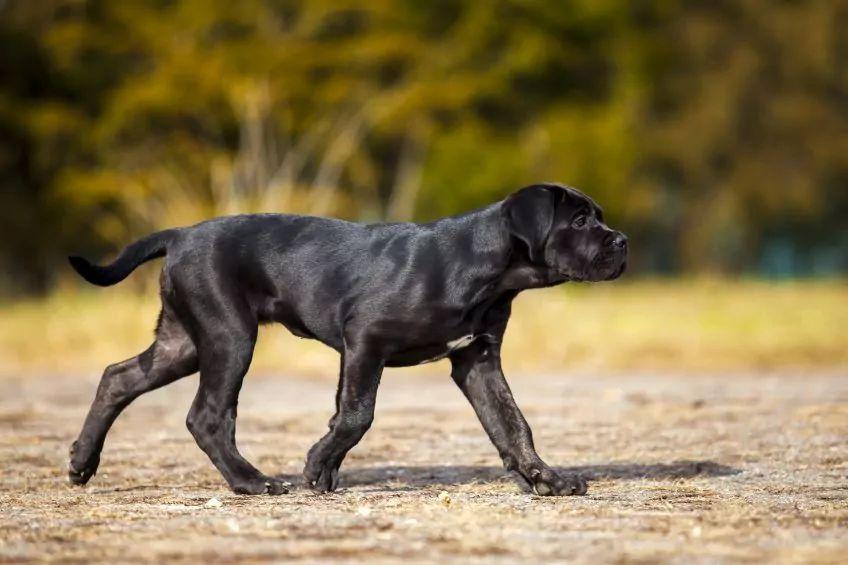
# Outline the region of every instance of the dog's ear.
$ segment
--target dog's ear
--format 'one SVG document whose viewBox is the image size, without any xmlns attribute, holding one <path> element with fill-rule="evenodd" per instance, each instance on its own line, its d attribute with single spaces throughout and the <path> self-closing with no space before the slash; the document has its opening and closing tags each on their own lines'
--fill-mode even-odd
<svg viewBox="0 0 848 565">
<path fill-rule="evenodd" d="M 543 246 L 552 227 L 555 214 L 555 205 L 556 195 L 552 189 L 543 185 L 534 185 L 522 189 L 509 196 L 504 203 L 504 212 L 507 225 L 511 235 L 520 240 L 527 245 L 529 259 L 533 262 L 537 262 L 543 252 Z"/>
</svg>

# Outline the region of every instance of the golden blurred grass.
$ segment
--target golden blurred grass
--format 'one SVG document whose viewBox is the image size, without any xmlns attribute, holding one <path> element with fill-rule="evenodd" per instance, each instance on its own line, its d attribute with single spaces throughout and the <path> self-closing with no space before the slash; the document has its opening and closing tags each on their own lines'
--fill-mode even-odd
<svg viewBox="0 0 848 565">
<path fill-rule="evenodd" d="M 847 368 L 848 364 L 848 286 L 845 281 L 801 281 L 778 283 L 749 280 L 643 280 L 591 285 L 568 285 L 558 288 L 525 292 L 516 301 L 504 348 L 504 365 L 511 372 L 592 370 L 603 371 L 667 371 L 700 372 L 731 370 L 751 371 L 814 368 Z M 102 369 L 105 365 L 135 355 L 150 343 L 159 303 L 155 292 L 140 294 L 118 287 L 107 289 L 64 290 L 45 299 L 4 304 L 0 309 L 0 370 L 9 375 L 24 372 L 67 373 Z M 253 366 L 258 371 L 286 371 L 333 376 L 337 373 L 338 356 L 320 343 L 295 338 L 277 324 L 262 328 Z M 448 372 L 445 361 L 416 370 Z"/>
</svg>

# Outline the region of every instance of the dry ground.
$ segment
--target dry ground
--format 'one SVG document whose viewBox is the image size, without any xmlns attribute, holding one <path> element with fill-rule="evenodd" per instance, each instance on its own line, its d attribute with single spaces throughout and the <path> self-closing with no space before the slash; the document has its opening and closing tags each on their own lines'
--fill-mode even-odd
<svg viewBox="0 0 848 565">
<path fill-rule="evenodd" d="M 139 561 L 172 558 L 195 560 L 484 560 L 507 561 L 523 558 L 592 562 L 662 560 L 844 562 L 848 546 L 848 381 L 841 373 L 695 377 L 537 376 L 513 379 L 513 388 L 535 431 L 539 450 L 551 463 L 575 468 L 592 479 L 588 496 L 575 498 L 541 498 L 521 490 L 504 472 L 472 412 L 447 378 L 390 371 L 384 378 L 375 426 L 348 458 L 342 472 L 342 491 L 321 497 L 296 486 L 291 494 L 278 497 L 246 497 L 231 495 L 182 425 L 196 382 L 195 376 L 141 399 L 120 418 L 107 443 L 100 472 L 86 488 L 70 487 L 65 479 L 66 452 L 79 427 L 96 383 L 92 378 L 50 377 L 0 380 L 0 561 L 55 560 Z M 251 376 L 242 395 L 239 437 L 243 453 L 268 472 L 280 472 L 296 482 L 306 450 L 323 432 L 331 410 L 334 384 L 328 380 L 273 376 Z M 218 508 L 206 504 L 214 497 L 222 503 Z"/>
</svg>

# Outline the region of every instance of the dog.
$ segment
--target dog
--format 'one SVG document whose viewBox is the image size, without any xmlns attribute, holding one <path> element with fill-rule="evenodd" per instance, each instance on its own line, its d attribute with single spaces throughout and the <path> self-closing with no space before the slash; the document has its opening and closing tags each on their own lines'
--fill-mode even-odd
<svg viewBox="0 0 848 565">
<path fill-rule="evenodd" d="M 279 214 L 260 214 L 220 217 L 193 226 L 156 232 L 128 245 L 109 266 L 97 266 L 76 255 L 68 258 L 75 271 L 92 284 L 106 286 L 118 283 L 145 261 L 166 257 L 160 278 L 162 307 L 152 345 L 139 355 L 106 368 L 81 431 L 70 452 L 69 479 L 74 484 L 86 484 L 97 471 L 106 434 L 118 415 L 137 397 L 199 371 L 199 388 L 186 419 L 188 429 L 234 492 L 242 494 L 287 493 L 287 483 L 259 471 L 239 453 L 235 442 L 237 401 L 242 382 L 250 365 L 259 323 L 279 322 L 298 337 L 318 340 L 339 352 L 342 359 L 335 414 L 329 421 L 329 431 L 309 450 L 303 474 L 308 487 L 320 494 L 337 490 L 339 465 L 372 425 L 377 391 L 383 368 L 427 363 L 447 357 L 452 365 L 451 376 L 472 406 L 508 470 L 517 473 L 537 495 L 583 495 L 588 488 L 582 476 L 560 474 L 544 462 L 535 450 L 531 430 L 514 400 L 501 368 L 500 351 L 513 300 L 523 290 L 557 285 L 569 281 L 600 281 L 618 278 L 626 268 L 627 236 L 607 226 L 598 203 L 573 188 L 556 184 L 539 184 L 522 188 L 505 199 L 469 213 L 428 223 L 359 224 L 335 219 Z"/>
</svg>

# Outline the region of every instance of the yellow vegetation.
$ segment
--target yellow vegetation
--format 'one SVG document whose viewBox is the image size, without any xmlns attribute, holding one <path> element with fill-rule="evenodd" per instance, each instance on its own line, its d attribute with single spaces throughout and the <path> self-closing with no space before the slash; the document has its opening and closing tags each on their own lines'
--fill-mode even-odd
<svg viewBox="0 0 848 565">
<path fill-rule="evenodd" d="M 504 364 L 509 372 L 626 371 L 663 371 L 778 370 L 786 368 L 848 368 L 848 286 L 844 281 L 773 283 L 758 281 L 698 280 L 680 281 L 642 281 L 591 285 L 567 285 L 561 288 L 525 292 L 516 301 L 504 348 Z M 65 290 L 42 300 L 13 303 L 0 307 L 0 369 L 11 376 L 21 370 L 57 373 L 99 371 L 108 364 L 138 353 L 150 343 L 158 309 L 156 292 L 138 294 L 121 287 L 106 289 Z M 295 338 L 277 324 L 262 328 L 253 368 L 263 372 L 280 371 L 322 375 L 332 378 L 337 374 L 337 354 L 319 343 Z M 416 370 L 448 373 L 446 361 Z"/>
</svg>

